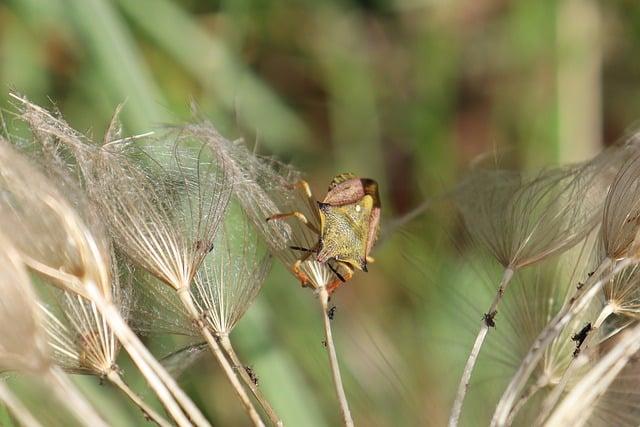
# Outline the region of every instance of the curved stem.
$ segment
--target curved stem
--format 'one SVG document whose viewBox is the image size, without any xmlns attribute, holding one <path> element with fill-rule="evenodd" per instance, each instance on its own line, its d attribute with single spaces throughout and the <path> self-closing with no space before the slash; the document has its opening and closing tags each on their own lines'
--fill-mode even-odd
<svg viewBox="0 0 640 427">
<path fill-rule="evenodd" d="M 31 413 L 5 385 L 0 381 L 0 399 L 6 406 L 17 420 L 25 427 L 42 427 L 42 426 Z"/>
<path fill-rule="evenodd" d="M 161 427 L 172 427 L 172 425 L 162 417 L 143 401 L 141 397 L 137 394 L 128 386 L 117 372 L 112 370 L 107 375 L 108 380 L 126 394 L 129 399 L 137 406 L 138 406 L 148 419 Z"/>
<path fill-rule="evenodd" d="M 115 306 L 106 300 L 98 288 L 91 283 L 87 283 L 86 287 L 91 299 L 104 317 L 118 339 L 142 374 L 149 385 L 156 394 L 168 412 L 180 427 L 190 427 L 191 423 L 184 413 L 174 397 L 176 393 L 171 393 L 177 388 L 177 384 L 174 388 L 166 383 L 161 377 L 157 369 L 149 361 L 155 360 L 133 332 L 130 329 Z M 205 420 L 205 424 L 200 424 L 204 426 L 208 424 Z M 160 364 L 156 362 L 159 367 Z"/>
<path fill-rule="evenodd" d="M 201 319 L 201 315 L 198 311 L 194 303 L 188 288 L 181 288 L 177 293 L 192 319 L 196 324 L 202 335 L 205 339 L 215 357 L 222 368 L 249 416 L 255 426 L 264 426 L 264 424 L 250 399 L 222 350 L 219 344 L 211 333 L 206 325 Z"/>
<path fill-rule="evenodd" d="M 279 427 L 283 427 L 283 422 L 278 416 L 275 411 L 261 391 L 257 384 L 257 381 L 251 378 L 244 366 L 239 359 L 234 349 L 228 336 L 220 336 L 220 344 L 229 357 L 236 371 L 239 372 L 241 378 L 245 384 L 247 386 L 258 401 L 273 424 Z"/>
<path fill-rule="evenodd" d="M 332 371 L 334 384 L 339 402 L 344 425 L 347 427 L 353 427 L 353 420 L 352 418 L 343 386 L 337 357 L 332 335 L 330 320 L 328 316 L 328 299 L 329 295 L 325 285 L 318 289 L 319 299 L 321 306 L 324 326 L 326 347 L 329 357 L 330 366 Z"/>
<path fill-rule="evenodd" d="M 106 427 L 108 426 L 82 395 L 59 367 L 52 365 L 46 373 L 45 378 L 50 385 L 52 390 L 60 402 L 65 405 L 70 412 L 84 425 L 88 427 Z"/>
<path fill-rule="evenodd" d="M 576 314 L 583 310 L 594 297 L 601 291 L 604 284 L 622 270 L 635 262 L 629 259 L 622 260 L 605 276 L 594 283 L 595 279 L 601 276 L 614 262 L 607 257 L 600 265 L 596 271 L 568 302 L 548 324 L 538 336 L 505 390 L 496 408 L 491 424 L 493 426 L 505 426 L 514 404 L 522 389 L 526 384 L 531 374 L 547 348 Z"/>
<path fill-rule="evenodd" d="M 480 329 L 476 337 L 474 344 L 466 362 L 458 388 L 455 401 L 454 402 L 449 420 L 449 427 L 454 427 L 458 425 L 464 400 L 469 387 L 470 379 L 481 349 L 487 335 L 490 327 L 495 326 L 494 322 L 494 318 L 497 312 L 497 309 L 508 286 L 513 276 L 514 272 L 513 268 L 506 268 L 495 296 L 490 307 L 483 317 Z"/>
<path fill-rule="evenodd" d="M 535 394 L 543 388 L 549 385 L 548 381 L 539 381 L 529 387 L 529 388 L 525 394 L 521 396 L 514 406 L 513 409 L 509 415 L 507 423 L 509 425 L 511 425 L 515 417 L 518 413 Z"/>
<path fill-rule="evenodd" d="M 537 425 L 542 425 L 544 421 L 549 415 L 560 399 L 569 381 L 579 366 L 576 356 L 570 362 L 568 367 L 565 370 L 559 383 L 554 387 L 552 391 L 542 404 L 542 408 L 535 423 Z M 589 346 L 601 324 L 614 312 L 612 305 L 608 303 L 601 311 L 593 325 L 591 330 L 581 345 L 581 351 L 585 351 Z"/>
<path fill-rule="evenodd" d="M 620 340 L 581 380 L 562 401 L 546 423 L 547 426 L 578 426 L 584 424 L 594 408 L 596 399 L 603 395 L 611 384 L 630 360 L 640 349 L 640 326 L 635 326 L 632 330 L 622 336 Z"/>
</svg>

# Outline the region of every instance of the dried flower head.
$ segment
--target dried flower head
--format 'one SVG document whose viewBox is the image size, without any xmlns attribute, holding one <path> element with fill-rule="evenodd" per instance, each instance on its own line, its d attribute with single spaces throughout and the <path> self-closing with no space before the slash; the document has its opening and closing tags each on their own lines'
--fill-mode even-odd
<svg viewBox="0 0 640 427">
<path fill-rule="evenodd" d="M 581 426 L 587 424 L 595 410 L 597 416 L 590 425 L 597 425 L 603 415 L 608 414 L 605 425 L 637 425 L 640 418 L 640 410 L 637 392 L 630 394 L 628 388 L 629 384 L 627 375 L 633 377 L 637 369 L 637 356 L 640 349 L 640 325 L 636 324 L 632 328 L 616 337 L 613 344 L 607 343 L 608 350 L 600 355 L 598 361 L 570 391 L 544 425 L 554 426 L 573 425 Z M 623 399 L 629 397 L 633 398 L 628 401 Z M 637 387 L 637 382 L 633 387 L 635 391 Z"/>
<path fill-rule="evenodd" d="M 254 300 L 263 284 L 271 264 L 271 258 L 261 247 L 257 237 L 244 217 L 239 215 L 230 215 L 220 228 L 212 245 L 212 249 L 203 262 L 190 289 L 196 306 L 207 326 L 217 336 L 226 336 L 230 333 Z M 137 301 L 133 308 L 132 319 L 136 329 L 145 334 L 172 334 L 199 337 L 201 333 L 173 292 L 157 292 L 148 277 L 144 284 L 136 288 Z"/>
<path fill-rule="evenodd" d="M 129 243 L 138 251 L 128 255 L 139 263 L 149 261 L 152 266 L 159 264 L 170 277 L 182 280 L 191 266 L 188 255 L 205 251 L 199 247 L 181 247 L 167 235 L 161 233 L 171 224 L 159 224 L 137 216 L 143 207 L 154 207 L 153 213 L 162 213 L 167 206 L 161 204 L 150 206 L 149 195 L 135 193 L 136 190 L 158 190 L 155 185 L 128 187 L 125 183 L 137 183 L 146 175 L 134 168 L 116 168 L 112 162 L 121 159 L 124 166 L 131 165 L 120 152 L 129 149 L 128 141 L 111 139 L 120 129 L 115 115 L 106 137 L 108 142 L 99 147 L 91 144 L 61 120 L 20 97 L 15 96 L 23 105 L 23 118 L 29 122 L 38 143 L 48 149 L 53 144 L 56 150 L 64 148 L 74 155 L 91 202 L 90 214 L 97 208 L 102 218 L 106 218 L 113 233 L 113 222 L 135 227 L 142 235 L 133 235 L 127 230 L 114 234 L 116 244 L 121 244 L 125 253 Z M 110 263 L 107 240 L 98 229 L 89 229 L 75 213 L 74 208 L 57 192 L 48 206 L 53 213 L 48 213 L 34 201 L 18 192 L 25 183 L 11 177 L 0 183 L 0 190 L 8 189 L 20 195 L 17 203 L 7 203 L 24 208 L 33 206 L 36 214 L 64 219 L 58 235 L 52 230 L 51 249 L 61 249 L 60 245 L 65 241 L 80 253 L 68 257 L 77 261 L 84 269 L 68 272 L 29 258 L 28 247 L 23 256 L 30 268 L 62 284 L 64 288 L 91 300 L 117 336 L 175 421 L 181 426 L 190 425 L 189 417 L 196 425 L 205 426 L 209 424 L 185 393 L 165 371 L 128 327 L 112 300 L 111 290 Z M 187 216 L 185 222 L 191 222 L 196 231 L 208 226 L 208 219 L 197 215 L 206 202 L 198 200 L 198 205 L 186 204 Z M 190 170 L 188 165 L 177 162 L 179 188 L 189 188 L 192 183 L 187 177 L 194 171 L 199 176 L 200 169 Z M 172 194 L 168 192 L 158 201 L 171 200 Z M 21 215 L 13 212 L 12 219 L 19 223 Z M 21 169 L 15 165 L 7 163 L 6 168 Z M 7 216 L 0 209 L 0 220 Z M 164 176 L 160 176 L 160 183 L 165 185 Z M 114 195 L 114 189 L 123 193 Z M 180 282 L 185 289 L 188 283 Z M 141 254 L 149 255 L 143 260 Z M 166 252 L 152 252 L 161 249 Z M 163 219 L 170 215 L 165 212 Z M 33 222 L 37 226 L 37 218 Z"/>
<path fill-rule="evenodd" d="M 495 258 L 506 268 L 516 269 L 532 264 L 570 248 L 584 238 L 600 221 L 604 196 L 608 188 L 610 176 L 608 167 L 617 158 L 613 150 L 582 164 L 546 170 L 531 178 L 525 178 L 520 173 L 502 170 L 477 169 L 461 185 L 455 199 L 462 213 L 466 225 L 473 237 L 489 249 Z"/>
<path fill-rule="evenodd" d="M 548 259 L 522 272 L 514 279 L 517 284 L 504 298 L 501 312 L 502 320 L 500 326 L 488 340 L 489 353 L 493 355 L 492 360 L 497 364 L 496 370 L 504 373 L 505 365 L 510 370 L 516 368 L 535 340 L 540 332 L 566 303 L 580 282 L 584 281 L 590 264 L 590 252 L 595 239 L 592 237 L 556 258 Z M 525 397 L 518 405 L 518 409 L 534 397 L 534 401 L 551 390 L 562 378 L 565 371 L 573 359 L 580 353 L 578 343 L 571 338 L 589 323 L 598 311 L 598 304 L 593 304 L 570 322 L 548 347 L 533 373 Z M 519 416 L 520 421 L 536 416 L 536 406 L 528 405 L 529 409 Z M 584 368 L 578 372 L 583 373 Z"/>
<path fill-rule="evenodd" d="M 48 178 L 13 149 L 6 140 L 0 139 L 0 229 L 10 236 L 11 242 L 19 251 L 24 262 L 30 268 L 47 277 L 55 284 L 76 293 L 86 296 L 84 285 L 89 282 L 96 285 L 108 300 L 111 292 L 109 260 L 106 239 L 102 238 L 99 230 L 90 230 L 74 208 Z M 93 217 L 88 211 L 86 217 Z"/>
<path fill-rule="evenodd" d="M 225 138 L 208 122 L 184 126 L 183 131 L 211 146 L 215 154 L 226 166 L 235 183 L 234 194 L 244 211 L 269 247 L 271 251 L 285 266 L 292 268 L 301 254 L 291 247 L 313 248 L 316 244 L 319 237 L 299 221 L 266 221 L 266 218 L 282 212 L 300 211 L 312 224 L 316 229 L 320 228 L 317 210 L 310 205 L 302 189 L 295 187 L 301 177 L 300 173 L 289 167 L 272 159 L 262 158 L 251 152 L 242 141 L 231 142 Z M 316 261 L 314 257 L 310 257 L 299 266 L 301 271 L 309 277 L 311 286 L 315 288 L 323 287 L 335 280 L 336 276 L 326 264 Z"/>
<path fill-rule="evenodd" d="M 196 276 L 192 289 L 194 300 L 200 312 L 206 316 L 206 321 L 218 336 L 228 335 L 250 306 L 261 288 L 270 269 L 271 263 L 271 258 L 261 247 L 257 237 L 252 231 L 249 224 L 243 219 L 239 221 L 227 221 L 221 229 L 214 242 L 214 250 L 206 258 Z"/>
<path fill-rule="evenodd" d="M 636 353 L 629 359 L 624 367 L 607 388 L 593 403 L 593 410 L 587 422 L 588 426 L 605 426 L 614 425 L 624 427 L 637 426 L 640 422 L 640 392 L 638 385 L 640 378 L 640 356 Z M 598 358 L 602 358 L 615 345 L 620 341 L 621 336 L 615 336 L 600 344 L 597 349 Z"/>
<path fill-rule="evenodd" d="M 51 391 L 57 395 L 59 401 L 86 425 L 107 427 L 100 417 L 52 362 L 49 357 L 49 349 L 44 332 L 41 328 L 41 314 L 38 309 L 36 296 L 32 289 L 28 274 L 20 253 L 4 235 L 0 234 L 0 291 L 2 295 L 0 302 L 0 370 L 13 370 L 31 373 L 46 381 L 51 387 Z"/>
<path fill-rule="evenodd" d="M 615 260 L 634 255 L 637 250 L 637 239 L 640 223 L 640 151 L 636 150 L 624 163 L 619 170 L 612 184 L 605 201 L 604 214 L 602 228 L 603 244 L 607 256 Z"/>
<path fill-rule="evenodd" d="M 79 295 L 65 291 L 53 292 L 51 300 L 48 304 L 43 302 L 39 304 L 42 315 L 42 321 L 52 352 L 52 359 L 67 372 L 94 375 L 101 377 L 107 377 L 110 372 L 117 370 L 116 359 L 120 349 L 120 345 L 113 331 L 108 325 L 93 301 L 87 299 Z M 112 276 L 112 294 L 113 302 L 125 320 L 128 316 L 130 301 L 130 286 L 122 287 L 120 276 L 113 262 Z"/>
<path fill-rule="evenodd" d="M 603 286 L 602 305 L 607 311 L 603 315 L 617 314 L 636 319 L 640 318 L 640 266 L 637 264 L 628 267 Z"/>
<path fill-rule="evenodd" d="M 146 150 L 135 148 L 130 142 L 135 138 L 123 138 L 117 110 L 107 131 L 102 145 L 97 145 L 45 110 L 21 98 L 22 118 L 28 122 L 46 151 L 68 153 L 75 158 L 90 199 L 94 203 L 118 247 L 137 264 L 151 272 L 167 284 L 177 289 L 188 286 L 193 278 L 202 259 L 207 255 L 229 198 L 231 184 L 224 168 L 217 163 L 209 147 L 178 132 L 167 132 L 162 138 L 153 139 Z"/>
</svg>

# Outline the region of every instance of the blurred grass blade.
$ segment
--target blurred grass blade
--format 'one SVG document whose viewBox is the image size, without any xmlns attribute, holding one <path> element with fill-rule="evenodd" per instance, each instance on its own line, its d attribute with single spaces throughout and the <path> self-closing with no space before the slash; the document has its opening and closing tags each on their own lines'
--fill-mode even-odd
<svg viewBox="0 0 640 427">
<path fill-rule="evenodd" d="M 105 84 L 112 87 L 104 89 L 105 93 L 112 93 L 119 97 L 115 102 L 121 102 L 127 98 L 128 106 L 125 115 L 125 120 L 132 126 L 134 131 L 148 130 L 150 125 L 162 121 L 166 121 L 169 116 L 162 111 L 160 106 L 165 104 L 162 96 L 136 45 L 133 37 L 109 2 L 105 0 L 69 0 L 67 3 L 81 36 L 80 40 L 85 41 L 86 46 L 100 66 L 106 80 Z"/>
<path fill-rule="evenodd" d="M 242 125 L 251 129 L 256 129 L 272 148 L 290 148 L 292 144 L 298 143 L 307 132 L 299 118 L 279 99 L 277 95 L 236 58 L 221 41 L 201 28 L 185 11 L 167 0 L 118 0 L 119 5 L 132 20 L 138 25 L 163 49 L 192 74 L 205 89 L 213 91 L 219 100 L 227 110 L 233 112 L 237 109 L 238 117 Z"/>
</svg>

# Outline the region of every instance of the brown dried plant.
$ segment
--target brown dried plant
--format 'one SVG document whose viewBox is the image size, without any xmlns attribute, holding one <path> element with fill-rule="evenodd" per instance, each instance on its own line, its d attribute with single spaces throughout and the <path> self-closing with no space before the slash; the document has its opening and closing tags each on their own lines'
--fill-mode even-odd
<svg viewBox="0 0 640 427">
<path fill-rule="evenodd" d="M 634 241 L 638 231 L 638 226 L 630 227 L 629 215 L 634 215 L 626 208 L 633 210 L 633 201 L 627 201 L 624 209 L 617 209 L 617 202 L 626 196 L 632 200 L 637 198 L 633 194 L 636 183 L 639 178 L 637 162 L 638 145 L 632 141 L 622 146 L 616 147 L 608 151 L 614 160 L 611 165 L 616 166 L 617 173 L 607 193 L 604 203 L 601 232 L 604 250 L 604 255 L 600 256 L 596 268 L 582 286 L 578 287 L 574 295 L 557 315 L 548 324 L 535 340 L 503 394 L 494 414 L 493 425 L 502 425 L 506 422 L 508 415 L 536 365 L 547 347 L 573 317 L 590 304 L 591 300 L 600 294 L 604 286 L 613 279 L 622 271 L 638 262 Z M 542 417 L 557 400 L 564 386 L 562 382 L 555 393 L 541 413 Z M 602 323 L 610 313 L 606 307 L 594 322 Z"/>
<path fill-rule="evenodd" d="M 162 427 L 168 427 L 172 425 L 150 407 L 144 400 L 127 385 L 116 362 L 120 347 L 117 337 L 97 308 L 95 303 L 79 295 L 64 291 L 54 292 L 48 305 L 42 301 L 39 305 L 42 323 L 51 349 L 51 356 L 55 363 L 66 371 L 71 373 L 98 376 L 101 380 L 106 379 L 126 395 L 143 413 L 147 418 Z M 120 276 L 114 264 L 112 275 L 112 301 L 126 321 L 128 317 L 131 303 L 130 286 L 121 287 Z"/>
<path fill-rule="evenodd" d="M 273 424 L 282 426 L 282 422 L 260 390 L 256 380 L 250 376 L 234 350 L 229 335 L 250 306 L 261 288 L 271 265 L 271 256 L 261 248 L 260 242 L 243 215 L 239 212 L 230 214 L 218 231 L 210 252 L 204 260 L 192 284 L 190 291 L 197 309 L 202 315 L 203 321 L 215 336 L 227 354 L 235 370 L 256 398 Z M 144 334 L 164 333 L 196 337 L 200 336 L 200 332 L 182 305 L 177 303 L 167 292 L 154 292 L 152 284 L 137 288 L 138 298 L 133 315 L 136 328 Z M 177 368 L 176 373 L 184 370 L 197 359 L 195 353 L 200 353 L 207 348 L 198 341 L 171 355 L 167 362 Z"/>
<path fill-rule="evenodd" d="M 22 105 L 22 116 L 42 139 L 53 138 L 57 146 L 71 154 L 77 163 L 89 197 L 97 209 L 118 249 L 139 266 L 148 271 L 174 290 L 210 347 L 254 424 L 262 426 L 262 421 L 215 338 L 211 334 L 195 304 L 189 290 L 192 282 L 204 258 L 210 251 L 219 224 L 225 212 L 232 185 L 224 165 L 216 161 L 209 146 L 178 132 L 170 132 L 157 139 L 144 150 L 133 147 L 130 139 L 122 138 L 117 110 L 101 145 L 95 144 L 46 111 L 18 97 Z"/>
<path fill-rule="evenodd" d="M 272 254 L 293 272 L 296 262 L 300 257 L 293 247 L 311 248 L 316 245 L 318 237 L 299 221 L 265 221 L 269 217 L 282 212 L 301 212 L 319 230 L 319 215 L 299 186 L 301 175 L 293 169 L 276 161 L 258 156 L 247 148 L 241 140 L 233 142 L 226 139 L 207 121 L 201 123 L 184 126 L 181 131 L 191 134 L 195 138 L 206 142 L 212 149 L 220 160 L 225 163 L 230 174 L 235 182 L 234 193 L 244 211 L 268 245 Z M 342 381 L 328 314 L 329 284 L 336 279 L 336 275 L 326 263 L 320 263 L 312 255 L 299 265 L 299 270 L 309 278 L 309 285 L 314 289 L 320 303 L 330 366 L 344 424 L 350 427 L 353 423 Z"/>
<path fill-rule="evenodd" d="M 2 195 L 0 202 L 0 229 L 10 233 L 11 242 L 16 246 L 25 264 L 32 270 L 46 278 L 47 282 L 91 300 L 96 306 L 159 397 L 179 424 L 187 426 L 188 420 L 175 399 L 179 400 L 192 419 L 199 419 L 197 408 L 179 388 L 128 327 L 114 305 L 111 290 L 110 260 L 107 241 L 103 236 L 93 216 L 88 203 L 75 203 L 76 207 L 86 206 L 85 217 L 91 219 L 86 223 L 79 215 L 80 211 L 67 202 L 67 198 L 54 186 L 53 182 L 14 150 L 6 140 L 0 140 L 0 188 Z M 73 198 L 80 200 L 80 192 L 75 192 Z M 86 224 L 96 227 L 90 230 Z"/>
<path fill-rule="evenodd" d="M 516 271 L 567 250 L 582 240 L 599 224 L 603 207 L 602 201 L 608 188 L 611 177 L 610 168 L 618 158 L 618 151 L 611 150 L 586 163 L 546 170 L 530 179 L 523 178 L 521 174 L 509 171 L 479 169 L 470 175 L 461 185 L 456 200 L 466 225 L 474 239 L 486 247 L 504 268 L 504 273 L 495 296 L 481 322 L 481 326 L 463 371 L 449 421 L 450 426 L 457 426 L 462 411 L 462 407 L 476 361 L 490 328 L 494 326 L 500 302 Z"/>
<path fill-rule="evenodd" d="M 598 402 L 611 388 L 617 380 L 625 381 L 621 374 L 628 365 L 634 370 L 633 363 L 637 360 L 637 356 L 640 349 L 640 324 L 636 323 L 633 327 L 621 334 L 615 343 L 585 375 L 569 392 L 546 422 L 546 426 L 562 426 L 571 425 L 580 426 L 584 425 L 598 406 Z M 607 418 L 607 425 L 637 425 L 638 421 L 633 416 L 638 414 L 637 400 L 623 404 L 620 400 L 622 396 L 617 396 L 619 412 L 615 413 L 613 418 Z"/>
<path fill-rule="evenodd" d="M 501 366 L 497 369 L 504 371 L 504 364 L 511 370 L 516 369 L 538 335 L 567 302 L 572 297 L 575 286 L 585 280 L 585 274 L 592 262 L 591 259 L 596 233 L 591 233 L 590 237 L 575 247 L 555 258 L 548 259 L 524 271 L 513 280 L 517 284 L 505 298 L 502 309 L 503 322 L 500 327 L 488 342 L 488 350 Z M 569 366 L 580 356 L 581 363 L 577 365 L 575 375 L 571 377 L 571 384 L 589 367 L 589 358 L 583 360 L 585 346 L 571 339 L 588 324 L 599 310 L 598 304 L 591 304 L 574 317 L 554 340 L 549 345 L 531 376 L 526 390 L 519 398 L 509 416 L 508 425 L 517 417 L 518 424 L 531 424 L 541 409 L 531 401 L 539 402 L 543 398 L 547 398 L 555 389 Z M 527 407 L 526 413 L 520 414 L 521 409 Z"/>
<path fill-rule="evenodd" d="M 593 408 L 584 415 L 589 414 L 589 418 L 586 423 L 590 426 L 601 427 L 612 425 L 627 427 L 637 426 L 640 418 L 640 391 L 637 386 L 640 379 L 640 359 L 637 353 L 630 357 L 625 365 L 605 391 L 592 402 Z M 619 343 L 624 334 L 616 334 L 598 345 L 594 352 L 598 354 L 598 359 L 602 358 L 612 348 Z"/>
<path fill-rule="evenodd" d="M 40 324 L 40 314 L 37 307 L 37 299 L 33 290 L 25 267 L 19 252 L 4 235 L 0 234 L 0 289 L 2 296 L 0 303 L 0 371 L 17 371 L 29 373 L 44 380 L 58 399 L 62 403 L 86 426 L 108 426 L 64 374 L 49 358 L 49 350 L 45 336 Z"/>
</svg>

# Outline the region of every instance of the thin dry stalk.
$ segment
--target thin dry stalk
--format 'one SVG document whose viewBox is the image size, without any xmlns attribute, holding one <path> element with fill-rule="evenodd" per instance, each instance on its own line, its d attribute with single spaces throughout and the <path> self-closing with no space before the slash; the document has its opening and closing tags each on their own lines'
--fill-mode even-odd
<svg viewBox="0 0 640 427">
<path fill-rule="evenodd" d="M 325 286 L 318 289 L 318 297 L 321 306 L 325 335 L 325 341 L 333 378 L 334 385 L 339 402 L 344 425 L 348 427 L 353 427 L 353 421 L 342 382 L 339 366 L 331 329 L 331 322 L 328 315 L 329 308 L 328 303 L 329 294 Z"/>
<path fill-rule="evenodd" d="M 586 351 L 591 345 L 603 323 L 612 315 L 620 315 L 626 318 L 638 319 L 640 311 L 638 288 L 638 281 L 640 270 L 637 264 L 626 269 L 605 285 L 603 294 L 604 298 L 603 304 L 599 314 L 593 319 L 591 331 L 581 345 L 581 350 Z M 580 365 L 577 358 L 574 358 L 564 373 L 561 380 L 545 400 L 538 417 L 537 424 L 541 424 L 549 415 L 559 401 L 569 381 L 573 377 Z M 607 335 L 607 339 L 620 332 L 624 328 L 620 328 Z"/>
<path fill-rule="evenodd" d="M 555 427 L 571 425 L 580 426 L 584 424 L 594 408 L 596 400 L 603 395 L 629 361 L 640 349 L 640 324 L 625 333 L 620 340 L 583 378 L 571 391 L 559 405 L 545 425 Z"/>
<path fill-rule="evenodd" d="M 41 303 L 40 306 L 44 328 L 47 334 L 53 357 L 57 364 L 68 372 L 94 375 L 102 378 L 106 378 L 124 392 L 130 400 L 139 407 L 146 417 L 161 427 L 167 427 L 171 425 L 162 417 L 145 404 L 143 400 L 125 384 L 121 377 L 115 361 L 118 350 L 117 341 L 115 336 L 98 310 L 95 303 L 87 300 L 80 296 L 64 292 L 62 304 L 62 314 L 56 315 L 53 310 Z M 114 291 L 118 290 L 118 286 L 114 286 Z M 122 313 L 122 305 L 119 311 Z"/>
<path fill-rule="evenodd" d="M 269 247 L 272 254 L 291 271 L 301 255 L 290 247 L 294 246 L 312 248 L 318 243 L 318 236 L 299 221 L 266 221 L 267 218 L 277 213 L 299 211 L 318 229 L 320 220 L 317 210 L 306 198 L 302 191 L 296 187 L 302 177 L 298 172 L 278 162 L 258 157 L 253 153 L 240 141 L 232 142 L 222 137 L 210 123 L 188 126 L 184 130 L 208 142 L 220 160 L 224 161 L 235 181 L 234 194 L 246 214 Z M 318 295 L 323 312 L 326 346 L 333 376 L 333 380 L 343 419 L 345 425 L 349 426 L 353 424 L 341 377 L 327 312 L 328 293 L 326 287 L 337 278 L 326 264 L 318 262 L 312 255 L 299 265 L 299 270 L 305 274 L 311 282 L 306 285 L 313 288 Z"/>
<path fill-rule="evenodd" d="M 55 394 L 57 398 L 70 412 L 75 414 L 79 420 L 88 426 L 94 426 L 107 427 L 108 425 L 97 415 L 95 411 L 60 368 L 56 366 L 52 365 L 50 369 L 45 373 L 44 380 L 49 384 L 51 389 Z"/>
<path fill-rule="evenodd" d="M 7 386 L 0 381 L 0 401 L 10 410 L 13 415 L 20 423 L 26 427 L 42 427 L 42 426 L 31 413 L 10 390 Z"/>
<path fill-rule="evenodd" d="M 559 382 L 543 402 L 536 421 L 536 425 L 542 425 L 544 421 L 549 415 L 560 399 L 569 382 L 574 376 L 580 365 L 577 357 L 574 357 L 563 374 Z M 606 304 L 603 308 L 592 325 L 591 330 L 587 336 L 581 344 L 581 352 L 586 352 L 589 348 L 603 323 L 609 316 L 613 314 L 615 310 L 611 304 Z M 513 413 L 517 413 L 517 408 L 514 407 Z"/>
<path fill-rule="evenodd" d="M 257 380 L 251 377 L 237 355 L 228 336 L 220 336 L 220 344 L 228 356 L 235 370 L 239 373 L 241 378 L 245 384 L 250 390 L 265 412 L 273 424 L 279 427 L 283 427 L 283 422 L 277 414 L 258 386 Z"/>
<path fill-rule="evenodd" d="M 185 413 L 197 426 L 210 426 L 206 420 L 184 392 L 144 346 L 122 318 L 117 308 L 104 299 L 96 286 L 88 282 L 85 286 L 90 297 L 96 304 L 98 308 L 138 368 L 145 377 L 150 386 L 156 393 L 176 422 L 181 426 L 190 426 L 191 422 L 186 418 Z M 181 406 L 185 412 L 181 412 Z"/>
<path fill-rule="evenodd" d="M 4 141 L 0 141 L 0 188 L 4 191 L 0 206 L 0 229 L 9 230 L 24 263 L 32 270 L 47 278 L 48 282 L 68 291 L 76 293 L 96 303 L 98 309 L 172 415 L 181 426 L 190 424 L 167 387 L 171 387 L 194 421 L 204 420 L 203 425 L 208 425 L 195 406 L 168 375 L 163 375 L 163 369 L 128 327 L 112 300 L 108 245 L 98 229 L 90 231 L 75 210 L 45 176 L 29 164 Z"/>
<path fill-rule="evenodd" d="M 180 298 L 188 312 L 191 316 L 193 320 L 197 322 L 198 328 L 205 339 L 210 348 L 232 385 L 237 395 L 255 426 L 265 426 L 250 400 L 238 378 L 216 339 L 212 335 L 207 325 L 202 319 L 201 314 L 197 309 L 188 288 L 177 292 Z"/>
<path fill-rule="evenodd" d="M 91 406 L 68 380 L 59 368 L 52 364 L 48 357 L 46 340 L 43 332 L 40 328 L 39 315 L 36 304 L 37 299 L 32 289 L 26 270 L 19 253 L 4 236 L 0 234 L 0 292 L 4 296 L 0 300 L 0 369 L 21 371 L 33 374 L 45 380 L 54 392 L 75 417 L 85 425 L 106 427 L 106 424 Z"/>
<path fill-rule="evenodd" d="M 108 373 L 106 378 L 119 389 L 128 396 L 128 397 L 145 415 L 149 420 L 161 427 L 170 427 L 173 426 L 142 400 L 140 396 L 136 393 L 127 385 L 119 374 L 114 369 Z"/>
<path fill-rule="evenodd" d="M 596 271 L 591 277 L 576 293 L 569 302 L 549 323 L 536 339 L 504 392 L 496 408 L 491 424 L 493 426 L 505 426 L 513 408 L 532 372 L 547 348 L 562 331 L 567 324 L 579 313 L 601 292 L 604 285 L 618 273 L 636 261 L 626 259 L 619 262 L 608 272 L 613 262 L 607 258 L 600 265 Z"/>
<path fill-rule="evenodd" d="M 215 335 L 230 359 L 234 369 L 258 401 L 273 424 L 282 426 L 282 422 L 255 382 L 248 375 L 232 347 L 229 335 L 254 300 L 262 286 L 271 265 L 271 256 L 260 250 L 257 236 L 251 232 L 248 222 L 244 218 L 238 227 L 231 219 L 221 227 L 213 244 L 213 249 L 204 262 L 197 274 L 191 289 L 195 305 L 209 328 Z"/>
<path fill-rule="evenodd" d="M 202 325 L 208 329 L 207 335 L 214 335 L 214 341 L 210 337 L 205 344 L 216 346 L 222 345 L 233 365 L 232 369 L 237 372 L 275 425 L 280 425 L 281 421 L 258 387 L 248 376 L 234 351 L 229 339 L 229 335 L 255 298 L 265 279 L 271 263 L 270 256 L 262 254 L 258 247 L 258 243 L 244 220 L 240 226 L 234 227 L 236 221 L 230 220 L 221 227 L 212 246 L 212 251 L 205 259 L 191 286 L 190 296 L 182 297 L 183 301 L 175 302 L 174 294 L 156 289 L 154 285 L 146 285 L 139 288 L 139 299 L 134 317 L 137 328 L 144 333 L 164 333 L 203 337 Z M 169 362 L 180 358 L 178 370 L 183 372 L 187 366 L 198 358 L 202 344 L 197 343 L 181 350 L 168 358 Z M 213 348 L 214 353 L 218 358 L 224 354 Z M 191 304 L 195 305 L 195 311 L 188 312 L 188 308 Z M 193 356 L 187 362 L 184 358 L 185 355 Z M 195 312 L 199 314 L 194 322 Z"/>
<path fill-rule="evenodd" d="M 513 277 L 514 270 L 507 268 L 505 270 L 496 294 L 488 311 L 484 316 L 482 321 L 480 330 L 477 335 L 473 346 L 464 368 L 463 374 L 459 384 L 449 421 L 449 426 L 454 427 L 458 425 L 464 399 L 468 390 L 472 374 L 474 368 L 481 349 L 490 327 L 495 326 L 493 318 L 497 312 L 498 307 L 507 288 Z"/>
</svg>

